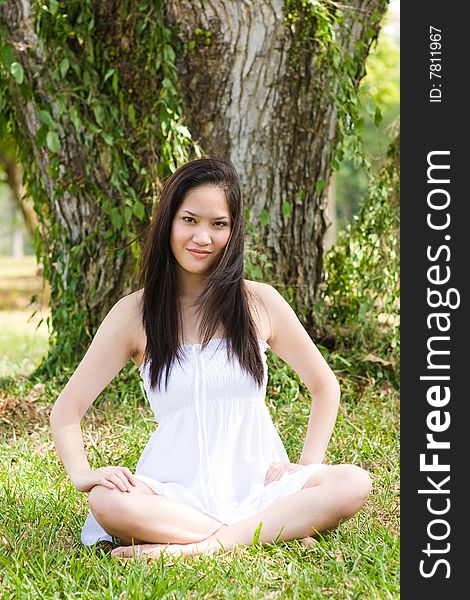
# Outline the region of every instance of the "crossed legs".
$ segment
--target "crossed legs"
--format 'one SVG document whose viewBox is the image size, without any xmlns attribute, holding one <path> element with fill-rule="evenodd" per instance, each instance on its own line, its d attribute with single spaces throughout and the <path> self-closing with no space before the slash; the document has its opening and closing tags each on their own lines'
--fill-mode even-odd
<svg viewBox="0 0 470 600">
<path fill-rule="evenodd" d="M 144 484 L 138 481 L 138 488 L 132 492 L 122 492 L 97 486 L 90 491 L 89 502 L 92 513 L 105 530 L 121 540 L 124 546 L 113 550 L 114 555 L 131 557 L 142 554 L 157 556 L 164 550 L 173 554 L 192 554 L 204 552 L 213 553 L 223 548 L 227 550 L 238 544 L 251 545 L 255 531 L 262 522 L 259 540 L 261 544 L 299 539 L 332 529 L 358 512 L 370 494 L 371 482 L 367 472 L 354 465 L 328 465 L 311 475 L 302 489 L 277 501 L 259 513 L 231 525 L 222 525 L 219 521 L 184 504 L 155 494 Z M 138 547 L 132 547 L 132 537 L 134 542 Z"/>
<path fill-rule="evenodd" d="M 91 511 L 98 522 L 108 534 L 120 539 L 124 545 L 132 545 L 132 537 L 135 544 L 153 543 L 176 543 L 185 544 L 201 540 L 209 536 L 222 525 L 219 521 L 183 503 L 158 495 L 140 480 L 136 480 L 137 487 L 130 492 L 123 492 L 117 488 L 111 489 L 100 486 L 96 486 L 90 491 L 88 499 Z"/>
</svg>

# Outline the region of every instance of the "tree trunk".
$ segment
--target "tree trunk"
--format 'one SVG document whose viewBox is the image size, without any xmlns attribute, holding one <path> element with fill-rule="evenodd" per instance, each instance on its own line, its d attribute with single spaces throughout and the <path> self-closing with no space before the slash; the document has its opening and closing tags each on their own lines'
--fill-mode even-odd
<svg viewBox="0 0 470 600">
<path fill-rule="evenodd" d="M 148 126 L 142 143 L 142 123 L 138 121 L 139 111 L 153 116 L 161 77 L 155 68 L 151 78 L 146 71 L 149 51 L 137 48 L 137 32 L 145 31 L 138 21 L 144 15 L 153 16 L 148 10 L 124 15 L 118 0 L 106 0 L 92 7 L 78 3 L 66 8 L 56 3 L 43 6 L 30 0 L 8 0 L 0 6 L 0 32 L 5 40 L 8 82 L 1 84 L 10 86 L 9 122 L 14 131 L 13 137 L 26 172 L 27 186 L 40 220 L 34 236 L 38 259 L 44 257 L 44 275 L 51 285 L 50 353 L 35 374 L 63 372 L 63 367 L 77 362 L 83 355 L 104 315 L 116 301 L 134 288 L 136 253 L 119 248 L 137 236 L 145 224 L 147 210 L 138 194 L 143 190 L 150 205 L 157 175 L 159 143 L 154 124 Z M 12 60 L 17 64 L 14 81 L 9 72 L 13 73 Z M 0 109 L 3 98 L 0 84 Z"/>
<path fill-rule="evenodd" d="M 71 251 L 89 237 L 93 236 L 93 252 L 83 254 L 82 268 L 79 281 L 74 281 L 74 290 L 82 290 L 76 297 L 87 323 L 90 314 L 97 313 L 101 316 L 111 301 L 117 300 L 124 287 L 129 284 L 129 264 L 133 255 L 125 254 L 110 254 L 107 242 L 95 233 L 106 230 L 109 222 L 91 189 L 100 188 L 105 196 L 112 197 L 113 192 L 98 152 L 90 153 L 75 134 L 75 129 L 68 114 L 58 115 L 57 97 L 52 94 L 49 86 L 51 69 L 44 68 L 46 60 L 42 41 L 37 38 L 33 22 L 31 1 L 9 1 L 4 4 L 2 16 L 9 30 L 9 42 L 21 51 L 22 67 L 32 80 L 40 73 L 40 79 L 35 90 L 35 98 L 25 99 L 17 88 L 15 97 L 18 113 L 22 119 L 21 126 L 33 152 L 31 157 L 40 171 L 42 183 L 54 218 L 50 220 L 57 224 L 58 231 L 53 236 L 49 229 L 51 222 L 42 220 L 40 224 L 40 234 L 51 246 L 48 251 L 61 256 L 55 268 L 61 273 L 64 293 L 72 282 L 67 275 Z M 58 178 L 47 147 L 39 147 L 37 140 L 41 124 L 39 112 L 44 106 L 51 109 L 52 117 L 58 126 L 59 147 L 53 158 L 74 185 L 65 185 Z"/>
<path fill-rule="evenodd" d="M 314 323 L 312 308 L 322 282 L 323 268 L 323 238 L 329 222 L 326 213 L 328 184 L 338 131 L 338 110 L 332 96 L 340 85 L 339 77 L 331 78 L 332 65 L 326 60 L 317 65 L 323 47 L 316 41 L 316 24 L 312 12 L 300 1 L 288 3 L 298 14 L 298 20 L 289 25 L 286 16 L 286 2 L 279 0 L 260 0 L 254 4 L 232 0 L 169 0 L 166 4 L 168 21 L 179 28 L 181 38 L 195 48 L 179 62 L 185 112 L 191 131 L 206 151 L 211 150 L 229 155 L 240 173 L 252 225 L 262 234 L 263 246 L 259 251 L 266 252 L 273 267 L 269 277 L 281 288 L 292 288 L 291 300 L 309 330 Z M 353 75 L 356 88 L 364 71 L 364 62 L 372 38 L 370 28 L 378 32 L 378 15 L 382 16 L 387 5 L 381 0 L 352 0 L 344 13 L 344 22 L 335 32 L 339 50 L 344 58 L 354 55 L 357 41 L 362 40 L 366 48 Z M 339 5 L 324 2 L 334 10 Z"/>
<path fill-rule="evenodd" d="M 52 312 L 51 350 L 45 366 L 48 375 L 81 358 L 97 326 L 110 306 L 133 287 L 135 257 L 130 251 L 114 251 L 138 235 L 153 210 L 158 184 L 174 167 L 192 157 L 193 148 L 181 122 L 181 101 L 190 131 L 205 153 L 225 153 L 233 160 L 240 173 L 250 219 L 250 246 L 272 265 L 263 275 L 290 294 L 289 299 L 310 331 L 314 323 L 312 307 L 322 281 L 323 237 L 327 226 L 326 193 L 338 137 L 338 124 L 347 119 L 344 108 L 363 74 L 365 58 L 386 6 L 385 0 L 352 0 L 346 7 L 330 1 L 312 3 L 301 0 L 260 0 L 254 4 L 231 0 L 192 0 L 128 3 L 110 0 L 93 3 L 37 3 L 30 0 L 6 0 L 0 7 L 0 38 L 7 42 L 0 66 L 0 110 L 9 94 L 8 118 L 40 223 L 40 233 L 35 239 L 38 257 L 44 258 L 44 274 L 50 283 Z M 149 210 L 144 210 L 140 194 L 148 198 Z M 168 25 L 179 33 L 179 41 L 173 37 Z M 338 17 L 339 5 L 343 11 L 343 22 Z"/>
</svg>

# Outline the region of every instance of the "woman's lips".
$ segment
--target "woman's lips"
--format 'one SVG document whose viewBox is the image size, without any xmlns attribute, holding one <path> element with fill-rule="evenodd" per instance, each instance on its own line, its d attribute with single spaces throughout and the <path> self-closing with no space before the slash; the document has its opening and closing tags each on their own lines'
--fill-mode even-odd
<svg viewBox="0 0 470 600">
<path fill-rule="evenodd" d="M 189 249 L 187 249 L 190 254 L 196 257 L 201 258 L 207 257 L 210 256 L 210 252 L 200 252 Z"/>
</svg>

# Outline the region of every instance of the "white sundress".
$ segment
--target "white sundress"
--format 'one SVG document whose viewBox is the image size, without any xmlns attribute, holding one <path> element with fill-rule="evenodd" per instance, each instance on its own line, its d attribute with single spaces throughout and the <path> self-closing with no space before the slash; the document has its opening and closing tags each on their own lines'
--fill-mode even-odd
<svg viewBox="0 0 470 600">
<path fill-rule="evenodd" d="M 265 478 L 270 462 L 290 460 L 275 427 L 265 402 L 268 373 L 265 352 L 269 345 L 260 339 L 264 369 L 264 385 L 259 389 L 252 376 L 243 371 L 235 355 L 230 362 L 226 350 L 227 338 L 211 339 L 203 350 L 201 344 L 186 344 L 181 346 L 183 353 L 181 364 L 175 359 L 170 373 L 167 390 L 156 393 L 150 390 L 147 362 L 139 369 L 149 401 L 158 425 L 141 454 L 135 469 L 135 478 L 144 482 L 158 494 L 183 502 L 216 519 L 222 524 L 232 524 L 259 512 L 278 500 L 302 488 L 311 474 L 325 465 L 321 464 L 307 465 L 292 473 L 285 473 L 280 479 L 265 485 Z M 90 546 L 101 540 L 113 541 L 113 537 L 104 530 L 89 511 L 80 535 L 83 545 Z"/>
</svg>

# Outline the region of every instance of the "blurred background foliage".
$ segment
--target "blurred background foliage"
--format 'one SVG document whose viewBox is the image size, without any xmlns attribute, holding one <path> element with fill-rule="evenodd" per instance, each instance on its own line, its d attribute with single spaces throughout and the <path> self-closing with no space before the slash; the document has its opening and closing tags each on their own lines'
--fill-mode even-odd
<svg viewBox="0 0 470 600">
<path fill-rule="evenodd" d="M 374 172 L 380 170 L 390 142 L 391 135 L 390 130 L 399 115 L 400 87 L 399 62 L 399 43 L 398 30 L 385 26 L 381 32 L 377 44 L 372 49 L 366 64 L 367 73 L 361 84 L 359 91 L 362 119 L 360 125 L 365 155 L 368 159 Z M 361 200 L 367 196 L 368 186 L 367 174 L 361 166 L 357 164 L 359 157 L 346 157 L 342 162 L 336 176 L 335 186 L 336 214 L 338 230 L 344 229 L 357 213 Z"/>
</svg>

